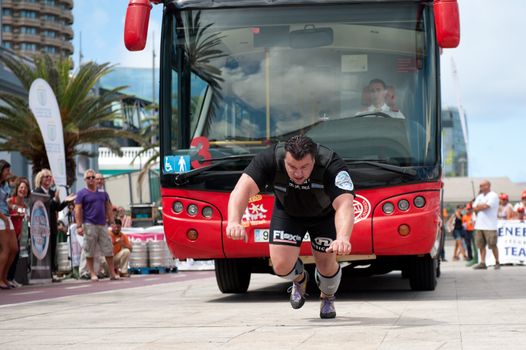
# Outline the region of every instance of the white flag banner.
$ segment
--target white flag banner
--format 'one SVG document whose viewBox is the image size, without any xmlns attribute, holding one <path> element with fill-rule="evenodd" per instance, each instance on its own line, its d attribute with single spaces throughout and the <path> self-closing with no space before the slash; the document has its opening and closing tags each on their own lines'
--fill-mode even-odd
<svg viewBox="0 0 526 350">
<path fill-rule="evenodd" d="M 45 80 L 38 78 L 31 85 L 29 92 L 29 106 L 37 121 L 43 138 L 51 171 L 55 180 L 55 183 L 61 194 L 61 198 L 65 197 L 66 192 L 64 187 L 67 183 L 67 178 L 65 162 L 65 156 L 63 130 L 60 112 L 55 95 L 51 87 Z"/>
</svg>

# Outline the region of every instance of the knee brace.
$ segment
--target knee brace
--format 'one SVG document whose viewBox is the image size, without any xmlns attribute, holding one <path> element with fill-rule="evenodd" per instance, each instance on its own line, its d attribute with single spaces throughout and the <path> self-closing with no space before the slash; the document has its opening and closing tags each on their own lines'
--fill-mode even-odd
<svg viewBox="0 0 526 350">
<path fill-rule="evenodd" d="M 286 275 L 281 275 L 275 274 L 278 276 L 285 279 L 290 281 L 294 281 L 296 278 L 302 274 L 304 270 L 304 266 L 302 261 L 299 259 L 298 259 L 295 264 L 291 272 Z"/>
<path fill-rule="evenodd" d="M 320 274 L 317 268 L 315 274 L 315 279 L 320 291 L 327 295 L 331 296 L 335 294 L 338 289 L 341 279 L 341 275 L 342 275 L 340 266 L 338 266 L 338 271 L 334 275 L 330 277 L 326 277 Z"/>
</svg>

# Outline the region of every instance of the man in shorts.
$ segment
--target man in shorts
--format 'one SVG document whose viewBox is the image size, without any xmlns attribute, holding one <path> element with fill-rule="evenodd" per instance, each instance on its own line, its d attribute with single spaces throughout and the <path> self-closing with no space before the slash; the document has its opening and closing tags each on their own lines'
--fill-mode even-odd
<svg viewBox="0 0 526 350">
<path fill-rule="evenodd" d="M 98 281 L 97 273 L 94 268 L 94 257 L 97 247 L 99 247 L 107 262 L 109 269 L 111 280 L 116 280 L 120 278 L 115 272 L 113 260 L 113 245 L 107 231 L 106 224 L 113 224 L 114 220 L 111 203 L 108 194 L 97 190 L 97 185 L 95 179 L 95 171 L 89 168 L 84 174 L 84 179 L 86 183 L 86 187 L 78 192 L 75 199 L 75 217 L 77 225 L 77 234 L 84 237 L 83 249 L 86 256 L 86 260 L 92 281 Z"/>
<path fill-rule="evenodd" d="M 499 257 L 497 245 L 497 231 L 498 221 L 499 197 L 495 192 L 491 191 L 491 183 L 487 180 L 483 180 L 480 184 L 480 191 L 473 204 L 473 209 L 476 214 L 475 229 L 475 241 L 476 245 L 480 251 L 480 263 L 473 268 L 476 269 L 488 269 L 485 262 L 486 254 L 486 245 L 491 249 L 494 255 L 496 263 L 494 267 L 496 270 L 500 269 Z"/>
<path fill-rule="evenodd" d="M 230 197 L 228 208 L 228 223 L 226 231 L 227 237 L 236 240 L 248 238 L 241 220 L 250 198 L 266 188 L 267 184 L 272 186 L 276 198 L 270 226 L 269 245 L 270 256 L 275 274 L 292 282 L 290 302 L 294 309 L 300 309 L 304 305 L 306 287 L 309 277 L 299 257 L 300 246 L 307 231 L 309 232 L 314 259 L 316 264 L 315 279 L 321 291 L 320 318 L 333 318 L 337 315 L 334 306 L 334 297 L 341 279 L 341 269 L 336 259 L 336 255 L 345 255 L 351 252 L 350 239 L 354 222 L 353 202 L 354 198 L 354 187 L 347 166 L 341 158 L 331 150 L 315 143 L 310 138 L 299 135 L 291 138 L 285 143 L 280 143 L 257 155 L 244 171 Z"/>
</svg>

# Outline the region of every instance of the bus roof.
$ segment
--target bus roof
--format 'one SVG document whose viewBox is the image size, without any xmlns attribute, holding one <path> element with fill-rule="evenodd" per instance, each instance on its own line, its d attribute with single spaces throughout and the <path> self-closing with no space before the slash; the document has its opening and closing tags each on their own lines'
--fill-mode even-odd
<svg viewBox="0 0 526 350">
<path fill-rule="evenodd" d="M 362 3 L 367 2 L 371 3 L 388 2 L 400 2 L 400 0 L 172 0 L 172 2 L 178 9 L 195 8 L 215 8 L 238 7 L 258 7 L 269 6 L 290 5 L 313 4 L 330 4 L 353 3 Z M 433 0 L 404 0 L 408 2 L 433 2 Z"/>
</svg>

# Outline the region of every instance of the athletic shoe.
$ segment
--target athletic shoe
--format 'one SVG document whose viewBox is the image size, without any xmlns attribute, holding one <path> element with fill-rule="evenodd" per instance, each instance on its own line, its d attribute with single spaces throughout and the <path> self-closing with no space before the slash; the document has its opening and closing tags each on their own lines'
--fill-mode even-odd
<svg viewBox="0 0 526 350">
<path fill-rule="evenodd" d="M 21 284 L 14 280 L 10 280 L 12 281 L 9 281 L 9 285 L 14 288 L 18 288 L 22 287 L 22 284 Z"/>
<path fill-rule="evenodd" d="M 473 267 L 476 270 L 483 270 L 487 269 L 487 267 L 485 263 L 479 263 L 479 264 Z"/>
<path fill-rule="evenodd" d="M 336 317 L 336 313 L 334 305 L 335 296 L 325 296 L 320 298 L 321 299 L 320 312 L 320 318 L 325 319 L 335 318 Z"/>
<path fill-rule="evenodd" d="M 466 267 L 470 267 L 478 263 L 477 262 L 476 260 L 470 260 L 472 261 L 468 261 L 466 264 Z"/>
<path fill-rule="evenodd" d="M 307 283 L 309 278 L 307 271 L 304 271 L 304 278 L 302 282 L 293 282 L 293 285 L 287 290 L 291 293 L 290 298 L 290 303 L 293 309 L 299 309 L 304 305 L 305 301 Z"/>
<path fill-rule="evenodd" d="M 494 267 L 495 270 L 499 270 L 500 268 L 500 263 L 496 263 Z"/>
</svg>

